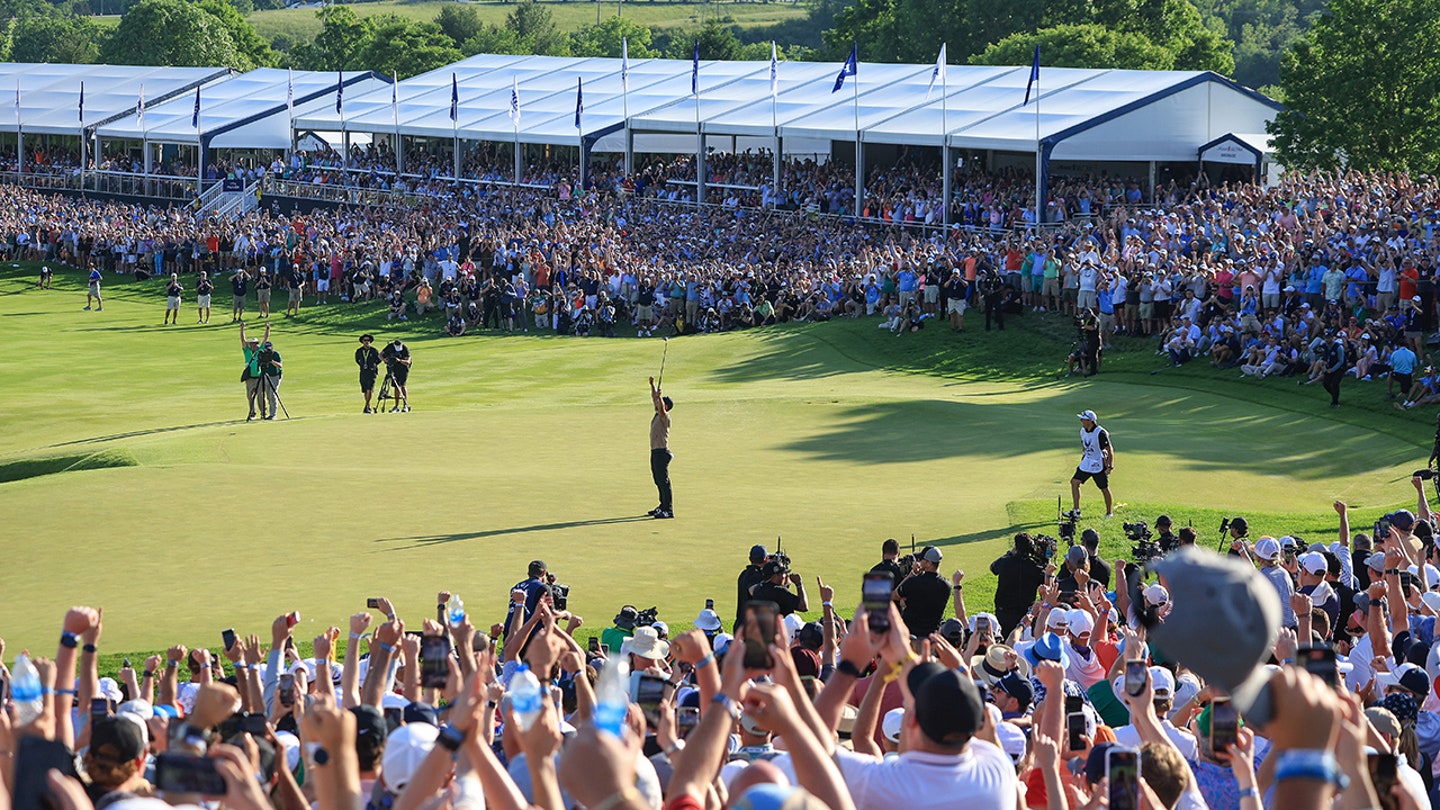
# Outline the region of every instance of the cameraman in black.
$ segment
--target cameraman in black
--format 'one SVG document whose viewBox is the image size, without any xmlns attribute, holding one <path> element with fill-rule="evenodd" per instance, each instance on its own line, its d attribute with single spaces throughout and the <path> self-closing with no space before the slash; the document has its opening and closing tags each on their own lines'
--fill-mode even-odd
<svg viewBox="0 0 1440 810">
<path fill-rule="evenodd" d="M 927 546 L 917 557 L 917 572 L 904 580 L 895 591 L 894 598 L 899 602 L 903 619 L 911 634 L 916 637 L 925 638 L 938 629 L 951 595 L 951 583 L 937 572 L 943 555 L 939 547 Z"/>
<path fill-rule="evenodd" d="M 1075 323 L 1078 331 L 1081 357 L 1082 376 L 1087 377 L 1092 376 L 1098 373 L 1100 361 L 1101 340 L 1098 316 L 1094 308 L 1086 308 L 1077 315 Z"/>
<path fill-rule="evenodd" d="M 740 573 L 737 579 L 737 612 L 734 632 L 739 633 L 739 627 L 743 624 L 745 612 L 745 604 L 752 598 L 751 593 L 752 589 L 764 581 L 763 567 L 768 557 L 768 553 L 764 546 L 758 544 L 751 547 L 749 553 L 748 564 Z"/>
<path fill-rule="evenodd" d="M 1091 580 L 1099 583 L 1108 591 L 1111 582 L 1112 570 L 1111 566 L 1102 559 L 1098 551 L 1099 535 L 1094 529 L 1086 529 L 1081 534 L 1081 543 L 1086 550 L 1089 560 L 1089 572 Z"/>
<path fill-rule="evenodd" d="M 275 421 L 279 405 L 278 390 L 282 382 L 283 366 L 281 355 L 267 339 L 261 346 L 257 361 L 261 372 L 260 393 L 269 407 L 262 417 L 266 421 Z"/>
<path fill-rule="evenodd" d="M 767 559 L 762 568 L 763 581 L 751 589 L 750 600 L 774 602 L 778 607 L 778 614 L 783 617 L 798 612 L 805 612 L 809 611 L 808 598 L 801 575 L 789 571 L 789 559 L 777 551 Z M 787 586 L 787 582 L 795 586 L 795 592 L 791 592 Z"/>
<path fill-rule="evenodd" d="M 365 399 L 364 413 L 368 414 L 374 412 L 371 405 L 374 386 L 381 360 L 380 353 L 373 346 L 373 335 L 367 333 L 358 338 L 361 345 L 355 352 L 355 361 L 359 369 L 359 384 Z"/>
<path fill-rule="evenodd" d="M 1022 532 L 1014 536 L 1014 548 L 990 564 L 990 572 L 998 577 L 995 599 L 995 614 L 1001 626 L 999 637 L 1006 637 L 1031 608 L 1035 600 L 1037 591 L 1046 581 L 1045 571 L 1035 560 L 1036 553 L 1030 534 Z"/>
<path fill-rule="evenodd" d="M 1172 530 L 1172 520 L 1168 515 L 1162 514 L 1155 519 L 1155 540 L 1163 552 L 1168 553 L 1179 547 L 1179 540 Z"/>
<path fill-rule="evenodd" d="M 980 291 L 984 301 L 985 323 L 985 330 L 990 332 L 992 316 L 999 331 L 1004 331 L 1004 319 L 1005 287 L 1003 279 L 992 269 L 986 268 L 979 280 Z"/>
<path fill-rule="evenodd" d="M 398 336 L 381 351 L 381 358 L 386 364 L 387 370 L 390 375 L 394 392 L 394 405 L 390 412 L 400 411 L 409 412 L 408 395 L 406 388 L 411 361 L 410 350 L 406 347 Z"/>
<path fill-rule="evenodd" d="M 892 578 L 892 593 L 912 571 L 908 569 L 899 562 L 900 551 L 898 542 L 891 537 L 882 543 L 882 561 L 871 568 L 869 572 L 885 572 L 890 574 Z"/>
<path fill-rule="evenodd" d="M 512 620 L 517 609 L 523 610 L 525 619 L 534 614 L 542 598 L 551 592 L 551 588 L 547 580 L 548 568 L 542 560 L 534 560 L 529 563 L 527 570 L 527 579 L 523 580 L 512 587 L 505 624 L 507 634 L 512 624 Z"/>
</svg>

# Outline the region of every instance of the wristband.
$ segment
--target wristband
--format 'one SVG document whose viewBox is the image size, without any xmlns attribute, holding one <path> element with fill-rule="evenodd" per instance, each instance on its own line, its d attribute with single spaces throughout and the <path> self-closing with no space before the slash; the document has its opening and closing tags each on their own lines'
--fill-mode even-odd
<svg viewBox="0 0 1440 810">
<path fill-rule="evenodd" d="M 237 662 L 233 665 L 236 672 L 246 671 L 250 669 L 250 665 L 241 662 Z"/>
<path fill-rule="evenodd" d="M 828 601 L 823 601 L 822 603 L 822 607 L 833 608 L 833 606 L 832 602 Z"/>
<path fill-rule="evenodd" d="M 729 714 L 732 720 L 738 720 L 741 714 L 741 710 L 738 703 L 725 694 L 721 693 L 716 695 L 712 699 L 712 704 L 718 704 Z M 597 810 L 593 807 L 592 810 Z"/>
<path fill-rule="evenodd" d="M 684 739 L 677 739 L 668 747 L 664 751 L 667 757 L 671 757 L 680 751 L 684 750 L 686 743 Z"/>
<path fill-rule="evenodd" d="M 173 669 L 178 667 L 178 661 L 172 660 L 167 660 L 166 665 L 168 669 Z"/>
<path fill-rule="evenodd" d="M 1294 749 L 1280 752 L 1277 760 L 1274 779 L 1279 782 L 1289 779 L 1298 779 L 1319 780 L 1335 786 L 1339 790 L 1343 791 L 1349 785 L 1349 780 L 1341 771 L 1333 755 L 1329 751 L 1313 749 Z"/>
<path fill-rule="evenodd" d="M 952 586 L 954 590 L 963 590 L 963 583 L 961 584 L 955 584 Z"/>
<path fill-rule="evenodd" d="M 49 694 L 62 695 L 78 696 L 78 691 L 75 689 L 48 689 L 44 691 Z"/>
<path fill-rule="evenodd" d="M 1393 568 L 1384 570 L 1384 575 L 1401 575 L 1401 570 L 1397 568 Z"/>
<path fill-rule="evenodd" d="M 863 672 L 852 662 L 847 659 L 842 659 L 836 666 L 835 671 L 842 674 L 859 679 L 863 677 Z"/>
<path fill-rule="evenodd" d="M 448 724 L 440 727 L 439 733 L 437 739 L 438 744 L 453 753 L 459 750 L 465 739 L 465 734 L 458 729 Z"/>
<path fill-rule="evenodd" d="M 694 665 L 695 670 L 700 670 L 709 664 L 714 661 L 715 655 L 712 651 Z"/>
<path fill-rule="evenodd" d="M 365 637 L 364 634 L 354 633 L 353 632 L 348 635 L 351 641 L 359 640 Z"/>
<path fill-rule="evenodd" d="M 75 634 L 68 632 L 63 632 L 60 641 L 61 646 L 70 649 L 75 649 L 78 645 L 78 638 Z"/>
<path fill-rule="evenodd" d="M 395 647 L 387 644 L 377 639 L 377 642 L 381 649 L 388 653 L 394 653 Z"/>
<path fill-rule="evenodd" d="M 96 645 L 89 643 L 83 645 L 82 651 L 86 653 L 96 653 L 97 649 Z"/>
<path fill-rule="evenodd" d="M 156 674 L 154 670 L 145 670 L 142 675 L 146 678 L 154 678 Z"/>
<path fill-rule="evenodd" d="M 1252 786 L 1248 788 L 1243 789 L 1238 792 L 1238 797 L 1242 799 L 1247 798 L 1259 798 L 1259 793 L 1257 788 Z"/>
</svg>

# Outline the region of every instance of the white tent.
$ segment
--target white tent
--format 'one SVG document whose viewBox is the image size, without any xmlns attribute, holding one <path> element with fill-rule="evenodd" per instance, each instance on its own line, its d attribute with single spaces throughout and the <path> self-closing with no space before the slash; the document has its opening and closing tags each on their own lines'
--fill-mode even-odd
<svg viewBox="0 0 1440 810">
<path fill-rule="evenodd" d="M 287 103 L 290 77 L 286 70 L 264 68 L 211 83 L 199 89 L 199 122 L 195 125 L 196 92 L 190 92 L 161 103 L 149 103 L 149 89 L 146 85 L 147 103 L 143 123 L 133 110 L 128 114 L 95 128 L 100 139 L 123 139 L 161 143 L 203 143 L 209 148 L 288 149 L 291 145 L 292 126 Z M 388 96 L 391 80 L 368 71 L 347 73 L 297 71 L 292 74 L 296 118 L 313 109 L 334 109 L 337 85 L 343 80 L 346 95 L 382 92 Z"/>
<path fill-rule="evenodd" d="M 233 73 L 227 68 L 208 68 L 0 63 L 0 99 L 9 100 L 8 104 L 0 103 L 0 119 L 0 132 L 80 136 L 82 126 L 80 108 L 81 86 L 84 93 L 83 127 L 90 128 L 134 111 L 138 103 L 140 86 L 144 85 L 148 104 L 191 91 L 197 86 L 223 78 Z"/>
</svg>

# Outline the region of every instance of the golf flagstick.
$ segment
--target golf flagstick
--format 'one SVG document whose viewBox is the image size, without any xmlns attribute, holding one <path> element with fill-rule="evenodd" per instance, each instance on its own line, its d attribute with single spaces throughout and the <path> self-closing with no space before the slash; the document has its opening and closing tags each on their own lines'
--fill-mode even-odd
<svg viewBox="0 0 1440 810">
<path fill-rule="evenodd" d="M 657 381 L 657 389 L 663 385 L 663 374 L 666 361 L 668 357 L 668 337 L 661 337 L 664 344 L 664 350 L 662 356 L 662 363 Z"/>
</svg>

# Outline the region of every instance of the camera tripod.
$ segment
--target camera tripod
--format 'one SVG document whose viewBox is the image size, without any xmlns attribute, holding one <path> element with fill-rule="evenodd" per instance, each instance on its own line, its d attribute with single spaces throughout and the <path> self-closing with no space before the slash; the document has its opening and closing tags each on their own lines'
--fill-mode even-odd
<svg viewBox="0 0 1440 810">
<path fill-rule="evenodd" d="M 267 392 L 274 395 L 276 402 L 285 415 L 287 420 L 291 418 L 289 413 L 278 393 L 270 376 L 262 373 L 260 377 L 261 390 L 260 395 L 262 399 L 262 412 L 267 401 L 264 398 Z M 269 416 L 273 419 L 273 411 Z"/>
<path fill-rule="evenodd" d="M 376 413 L 382 412 L 384 401 L 392 397 L 392 388 L 396 394 L 396 404 L 391 408 L 390 413 L 401 409 L 401 403 L 403 403 L 404 410 L 408 412 L 408 394 L 394 382 L 393 371 L 387 367 L 387 372 L 378 395 Z"/>
</svg>

